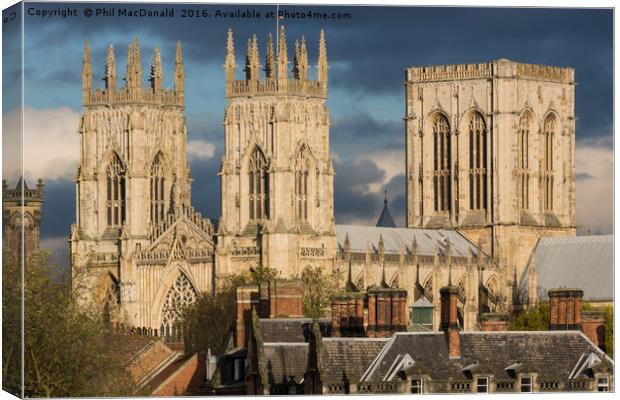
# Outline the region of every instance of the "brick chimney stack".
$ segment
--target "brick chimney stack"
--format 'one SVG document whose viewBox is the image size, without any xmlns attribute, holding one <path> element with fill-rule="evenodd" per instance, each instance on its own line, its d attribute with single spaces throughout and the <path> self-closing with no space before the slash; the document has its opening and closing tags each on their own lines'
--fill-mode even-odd
<svg viewBox="0 0 620 400">
<path fill-rule="evenodd" d="M 583 291 L 580 289 L 553 289 L 549 290 L 548 294 L 550 302 L 550 330 L 580 330 L 582 325 L 581 314 Z"/>
<path fill-rule="evenodd" d="M 440 289 L 441 307 L 441 320 L 440 329 L 444 332 L 448 347 L 449 355 L 452 358 L 460 358 L 460 338 L 457 317 L 458 287 L 452 286 L 448 286 Z"/>
</svg>

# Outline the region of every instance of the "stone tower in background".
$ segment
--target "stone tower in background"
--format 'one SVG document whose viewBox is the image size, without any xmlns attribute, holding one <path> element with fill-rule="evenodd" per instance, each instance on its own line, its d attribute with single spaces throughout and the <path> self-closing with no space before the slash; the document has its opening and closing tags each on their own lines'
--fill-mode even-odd
<svg viewBox="0 0 620 400">
<path fill-rule="evenodd" d="M 39 180 L 35 189 L 29 188 L 24 178 L 20 178 L 14 189 L 8 189 L 7 183 L 3 180 L 2 194 L 3 216 L 3 251 L 7 251 L 12 260 L 21 260 L 22 252 L 22 244 L 26 263 L 35 251 L 39 249 L 40 241 L 40 227 L 42 219 L 42 210 L 45 192 L 43 182 Z"/>
<path fill-rule="evenodd" d="M 483 250 L 506 265 L 504 287 L 510 286 L 514 277 L 519 277 L 539 237 L 574 235 L 576 230 L 575 209 L 575 148 L 574 69 L 518 63 L 502 59 L 489 63 L 407 68 L 406 73 L 406 102 L 407 226 L 412 227 L 455 228 L 482 246 Z"/>
<path fill-rule="evenodd" d="M 194 210 L 190 203 L 191 179 L 187 157 L 187 130 L 184 114 L 184 69 L 181 45 L 177 43 L 171 89 L 165 89 L 161 54 L 159 48 L 154 48 L 149 76 L 150 84 L 143 87 L 143 73 L 138 38 L 128 48 L 126 72 L 122 86 L 117 78 L 115 53 L 112 45 L 108 50 L 104 76 L 105 88 L 92 89 L 92 69 L 88 42 L 84 47 L 82 78 L 83 86 L 83 110 L 79 130 L 81 146 L 76 181 L 77 206 L 76 222 L 72 227 L 70 240 L 73 286 L 81 292 L 83 301 L 100 308 L 107 319 L 152 331 L 158 331 L 163 335 L 178 335 L 177 319 L 181 306 L 195 298 L 198 292 L 211 288 L 213 260 L 211 223 Z"/>
<path fill-rule="evenodd" d="M 316 79 L 310 78 L 307 45 L 304 35 L 295 44 L 291 73 L 285 30 L 282 25 L 278 34 L 277 54 L 270 34 L 268 38 L 264 62 L 264 76 L 261 76 L 261 60 L 256 34 L 248 41 L 243 80 L 237 80 L 233 33 L 229 29 L 225 64 L 227 105 L 225 113 L 225 151 L 221 165 L 221 217 L 218 230 L 218 273 L 224 275 L 258 267 L 271 267 L 280 270 L 284 277 L 299 274 L 308 265 L 328 265 L 336 250 L 333 202 L 333 165 L 329 150 L 329 113 L 326 105 L 328 69 L 325 36 L 321 30 L 319 41 Z"/>
</svg>

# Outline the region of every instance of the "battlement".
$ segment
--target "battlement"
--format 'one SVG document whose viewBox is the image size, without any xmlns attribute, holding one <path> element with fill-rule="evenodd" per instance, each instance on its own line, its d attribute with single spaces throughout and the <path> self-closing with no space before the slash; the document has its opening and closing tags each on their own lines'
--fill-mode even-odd
<svg viewBox="0 0 620 400">
<path fill-rule="evenodd" d="M 406 78 L 407 82 L 425 82 L 468 79 L 495 78 L 495 77 L 528 79 L 549 81 L 553 82 L 574 84 L 574 69 L 569 67 L 559 67 L 531 64 L 519 63 L 504 59 L 485 63 L 448 65 L 417 67 L 411 67 L 406 70 Z"/>
<path fill-rule="evenodd" d="M 6 180 L 3 180 L 3 187 L 2 196 L 3 202 L 15 202 L 19 204 L 23 201 L 24 203 L 35 202 L 43 202 L 45 193 L 44 190 L 44 185 L 39 178 L 36 189 L 29 188 L 26 182 L 23 178 L 20 178 L 14 189 L 8 189 Z M 23 182 L 23 192 L 22 189 L 22 180 Z"/>
<path fill-rule="evenodd" d="M 163 89 L 163 70 L 161 56 L 159 48 L 154 48 L 149 77 L 150 85 L 142 88 L 142 70 L 140 49 L 137 36 L 134 42 L 128 46 L 128 57 L 126 74 L 124 78 L 125 84 L 117 89 L 117 80 L 116 63 L 114 49 L 112 44 L 108 49 L 105 71 L 103 79 L 105 83 L 104 88 L 92 88 L 92 68 L 88 40 L 84 44 L 82 76 L 83 105 L 86 107 L 90 106 L 116 104 L 129 104 L 133 103 L 159 105 L 166 105 L 184 107 L 184 70 L 181 44 L 177 41 L 174 74 L 174 89 Z"/>
<path fill-rule="evenodd" d="M 305 38 L 302 34 L 301 42 L 296 40 L 295 45 L 292 71 L 289 71 L 286 35 L 284 26 L 281 26 L 278 36 L 277 55 L 274 51 L 272 35 L 268 36 L 265 60 L 264 75 L 260 74 L 260 58 L 257 38 L 255 34 L 247 43 L 247 51 L 244 71 L 246 79 L 240 80 L 235 79 L 236 67 L 233 35 L 232 30 L 228 31 L 226 62 L 224 66 L 226 73 L 226 94 L 227 98 L 256 96 L 261 95 L 286 95 L 310 97 L 327 98 L 327 72 L 328 66 L 324 32 L 321 30 L 319 45 L 316 79 L 311 79 L 308 73 L 309 65 Z"/>
</svg>

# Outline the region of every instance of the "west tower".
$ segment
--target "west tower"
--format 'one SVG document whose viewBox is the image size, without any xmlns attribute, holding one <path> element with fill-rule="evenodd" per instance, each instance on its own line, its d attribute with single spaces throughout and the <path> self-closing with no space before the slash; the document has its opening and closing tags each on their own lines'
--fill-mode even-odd
<svg viewBox="0 0 620 400">
<path fill-rule="evenodd" d="M 92 88 L 92 68 L 88 43 L 84 45 L 82 77 L 83 87 L 83 112 L 80 123 L 80 161 L 76 176 L 76 192 L 77 200 L 76 221 L 71 230 L 71 254 L 73 285 L 81 291 L 83 300 L 102 310 L 105 318 L 167 335 L 174 329 L 179 307 L 194 298 L 197 293 L 210 287 L 213 261 L 210 223 L 194 210 L 190 203 L 191 179 L 186 153 L 187 131 L 184 115 L 184 66 L 181 44 L 177 43 L 171 89 L 165 89 L 160 48 L 154 48 L 148 79 L 150 84 L 144 86 L 140 47 L 137 38 L 128 46 L 126 71 L 123 85 L 117 77 L 115 50 L 111 45 L 108 49 L 102 88 Z"/>
<path fill-rule="evenodd" d="M 507 262 L 509 280 L 520 274 L 538 238 L 544 235 L 575 235 L 575 158 L 574 69 L 518 63 L 503 59 L 488 63 L 407 68 L 406 72 L 407 222 L 409 227 L 453 228 L 460 230 L 490 254 Z"/>
<path fill-rule="evenodd" d="M 298 274 L 308 265 L 325 264 L 333 255 L 336 249 L 333 210 L 333 166 L 329 151 L 329 113 L 326 105 L 328 69 L 326 46 L 324 32 L 320 32 L 315 80 L 310 77 L 307 45 L 304 35 L 295 44 L 291 69 L 284 26 L 280 27 L 276 50 L 270 34 L 265 48 L 264 75 L 260 72 L 262 66 L 256 34 L 248 40 L 243 79 L 236 79 L 236 62 L 232 30 L 228 32 L 226 60 L 224 66 L 226 75 L 225 150 L 221 165 L 221 217 L 219 225 L 218 252 L 224 256 L 218 260 L 218 271 L 224 274 L 238 272 L 245 269 L 266 266 L 278 268 L 285 277 Z"/>
</svg>

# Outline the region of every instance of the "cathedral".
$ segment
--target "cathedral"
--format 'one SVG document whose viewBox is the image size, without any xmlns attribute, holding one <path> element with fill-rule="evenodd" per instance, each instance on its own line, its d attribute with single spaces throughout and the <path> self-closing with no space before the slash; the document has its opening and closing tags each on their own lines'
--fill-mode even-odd
<svg viewBox="0 0 620 400">
<path fill-rule="evenodd" d="M 574 70 L 500 60 L 482 64 L 407 68 L 406 73 L 406 138 L 407 228 L 396 228 L 386 203 L 376 226 L 337 225 L 334 213 L 334 170 L 330 150 L 330 117 L 326 103 L 328 95 L 328 63 L 325 33 L 319 32 L 315 77 L 310 74 L 306 37 L 295 40 L 291 63 L 285 29 L 281 26 L 276 43 L 269 34 L 262 59 L 256 34 L 248 40 L 242 79 L 238 79 L 233 33 L 229 29 L 225 62 L 226 107 L 224 117 L 225 147 L 219 174 L 221 182 L 221 216 L 215 225 L 191 207 L 191 176 L 187 159 L 187 131 L 184 115 L 184 73 L 182 47 L 177 43 L 173 88 L 164 90 L 160 49 L 153 50 L 149 86 L 143 87 L 141 55 L 137 38 L 129 47 L 124 85 L 118 85 L 114 47 L 108 49 L 103 88 L 92 88 L 93 75 L 88 42 L 84 46 L 82 78 L 83 111 L 80 124 L 80 161 L 76 177 L 77 211 L 70 238 L 73 286 L 81 293 L 81 301 L 101 311 L 111 323 L 120 323 L 163 336 L 178 336 L 179 307 L 192 302 L 200 292 L 214 291 L 226 276 L 255 268 L 270 267 L 279 270 L 282 278 L 299 277 L 305 268 L 318 266 L 341 275 L 348 292 L 377 288 L 407 290 L 407 306 L 413 317 L 417 308 L 432 309 L 429 324 L 437 331 L 440 320 L 440 288 L 450 283 L 458 288 L 458 322 L 463 331 L 478 330 L 481 312 L 510 312 L 520 300 L 517 284 L 540 236 L 570 236 L 575 234 L 575 163 Z"/>
</svg>

